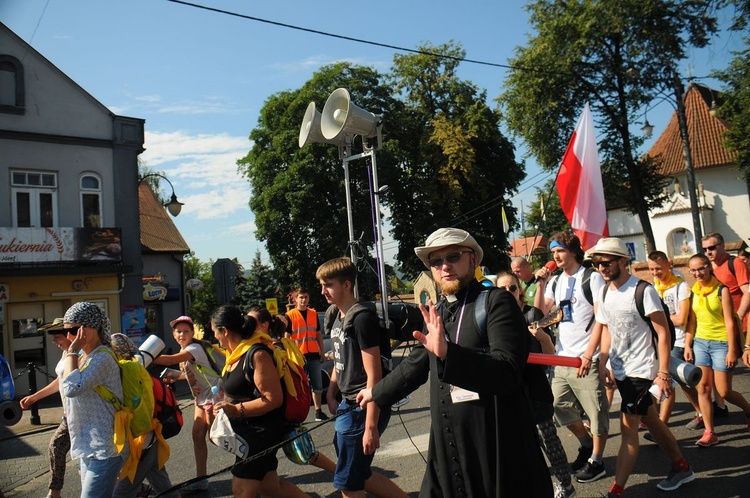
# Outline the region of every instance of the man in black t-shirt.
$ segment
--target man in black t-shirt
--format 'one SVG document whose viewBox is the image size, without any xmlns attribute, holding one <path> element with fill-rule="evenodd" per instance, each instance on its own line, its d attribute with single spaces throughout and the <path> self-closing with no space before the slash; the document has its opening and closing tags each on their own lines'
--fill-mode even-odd
<svg viewBox="0 0 750 498">
<path fill-rule="evenodd" d="M 356 396 L 363 389 L 372 387 L 382 379 L 380 336 L 377 314 L 356 301 L 354 294 L 357 271 L 349 258 L 338 258 L 326 262 L 317 269 L 316 276 L 321 285 L 321 293 L 332 306 L 326 314 L 327 320 L 332 320 L 331 335 L 334 358 L 334 366 L 327 394 L 327 400 L 330 411 L 339 415 L 335 422 L 334 444 L 338 457 L 333 486 L 341 491 L 344 497 L 365 497 L 364 482 L 372 476 L 371 465 L 374 454 L 380 444 L 379 439 L 386 427 L 390 417 L 390 410 L 380 410 L 374 403 L 364 409 L 358 407 L 343 414 L 346 409 L 357 405 Z M 342 401 L 337 407 L 336 394 L 341 391 Z"/>
</svg>

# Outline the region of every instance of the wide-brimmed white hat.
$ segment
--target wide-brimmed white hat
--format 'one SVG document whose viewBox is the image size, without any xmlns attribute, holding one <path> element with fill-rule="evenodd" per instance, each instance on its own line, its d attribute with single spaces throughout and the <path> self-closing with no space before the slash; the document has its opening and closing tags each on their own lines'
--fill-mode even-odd
<svg viewBox="0 0 750 498">
<path fill-rule="evenodd" d="M 599 240 L 594 248 L 589 251 L 589 255 L 593 257 L 599 254 L 605 254 L 630 259 L 630 254 L 626 245 L 621 239 L 614 237 L 607 237 L 599 239 Z"/>
<path fill-rule="evenodd" d="M 418 258 L 429 268 L 428 258 L 431 253 L 446 247 L 454 245 L 467 247 L 473 250 L 477 255 L 477 266 L 481 263 L 483 256 L 483 251 L 474 238 L 467 232 L 461 229 L 453 228 L 440 228 L 428 236 L 425 246 L 415 247 L 415 252 Z"/>
</svg>

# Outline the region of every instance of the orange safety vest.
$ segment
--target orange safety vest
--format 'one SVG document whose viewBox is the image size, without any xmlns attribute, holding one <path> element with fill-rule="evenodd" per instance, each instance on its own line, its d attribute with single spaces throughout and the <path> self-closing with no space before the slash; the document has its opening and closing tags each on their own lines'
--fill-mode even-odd
<svg viewBox="0 0 750 498">
<path fill-rule="evenodd" d="M 317 338 L 318 323 L 316 310 L 309 308 L 307 310 L 307 322 L 299 310 L 295 308 L 286 313 L 291 318 L 292 334 L 292 338 L 297 344 L 300 350 L 303 354 L 314 353 L 320 353 Z"/>
</svg>

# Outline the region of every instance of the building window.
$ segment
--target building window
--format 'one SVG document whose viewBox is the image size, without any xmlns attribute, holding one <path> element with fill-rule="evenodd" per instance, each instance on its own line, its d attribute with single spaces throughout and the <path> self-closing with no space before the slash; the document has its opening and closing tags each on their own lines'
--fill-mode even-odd
<svg viewBox="0 0 750 498">
<path fill-rule="evenodd" d="M 23 114 L 25 105 L 24 73 L 22 63 L 16 58 L 6 54 L 0 54 L 0 112 L 15 114 Z"/>
<path fill-rule="evenodd" d="M 98 176 L 91 174 L 82 175 L 80 182 L 82 218 L 82 226 L 89 228 L 99 228 L 102 226 L 101 219 L 101 182 Z"/>
<path fill-rule="evenodd" d="M 57 203 L 57 190 L 56 175 L 52 173 L 46 173 L 31 171 L 11 171 L 11 177 L 13 222 L 15 227 L 52 227 L 57 226 L 57 213 L 55 207 Z"/>
</svg>

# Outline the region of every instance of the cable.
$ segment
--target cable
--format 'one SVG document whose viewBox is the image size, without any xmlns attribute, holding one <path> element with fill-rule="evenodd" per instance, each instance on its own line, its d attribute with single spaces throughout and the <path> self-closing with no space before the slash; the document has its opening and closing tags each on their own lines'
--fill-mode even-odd
<svg viewBox="0 0 750 498">
<path fill-rule="evenodd" d="M 218 13 L 281 27 L 359 43 L 381 47 L 411 53 L 430 56 L 462 62 L 514 70 L 526 71 L 545 74 L 559 74 L 555 72 L 531 68 L 526 68 L 459 57 L 422 50 L 411 49 L 394 45 L 341 35 L 285 23 L 237 13 L 180 0 L 166 0 L 170 2 Z"/>
</svg>

